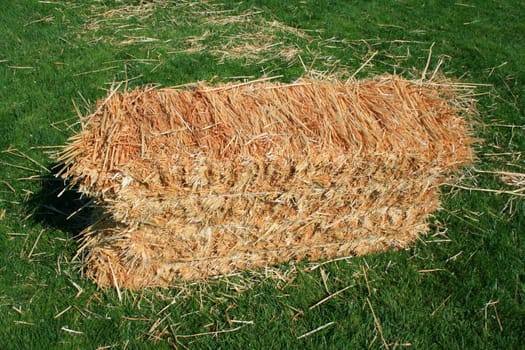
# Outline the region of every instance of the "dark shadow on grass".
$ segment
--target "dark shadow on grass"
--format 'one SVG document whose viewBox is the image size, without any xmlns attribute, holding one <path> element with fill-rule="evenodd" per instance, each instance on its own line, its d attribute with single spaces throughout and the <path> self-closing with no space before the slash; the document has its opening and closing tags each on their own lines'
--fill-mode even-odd
<svg viewBox="0 0 525 350">
<path fill-rule="evenodd" d="M 32 195 L 26 203 L 26 211 L 36 221 L 45 226 L 55 228 L 63 231 L 75 237 L 92 223 L 92 199 L 82 195 L 73 188 L 70 188 L 70 184 L 66 181 L 51 174 L 46 174 L 41 177 L 41 185 L 40 190 Z"/>
</svg>

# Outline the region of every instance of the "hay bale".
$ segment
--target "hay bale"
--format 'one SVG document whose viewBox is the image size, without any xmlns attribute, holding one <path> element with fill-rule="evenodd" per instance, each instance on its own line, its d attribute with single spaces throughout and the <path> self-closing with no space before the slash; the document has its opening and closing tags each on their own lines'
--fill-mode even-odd
<svg viewBox="0 0 525 350">
<path fill-rule="evenodd" d="M 317 260 L 404 247 L 428 229 L 427 218 L 439 205 L 439 186 L 447 182 L 452 172 L 473 160 L 472 143 L 468 120 L 461 115 L 468 114 L 470 106 L 457 97 L 457 85 L 445 82 L 441 84 L 414 82 L 395 76 L 382 76 L 372 79 L 342 83 L 304 79 L 291 84 L 263 82 L 248 84 L 225 84 L 214 87 L 201 86 L 190 90 L 164 89 L 139 89 L 127 92 L 111 92 L 83 122 L 83 130 L 72 138 L 60 157 L 64 165 L 62 174 L 82 192 L 97 199 L 96 224 L 86 230 L 82 247 L 88 275 L 102 286 L 114 285 L 130 288 L 165 285 L 178 279 L 197 279 L 292 260 Z"/>
</svg>

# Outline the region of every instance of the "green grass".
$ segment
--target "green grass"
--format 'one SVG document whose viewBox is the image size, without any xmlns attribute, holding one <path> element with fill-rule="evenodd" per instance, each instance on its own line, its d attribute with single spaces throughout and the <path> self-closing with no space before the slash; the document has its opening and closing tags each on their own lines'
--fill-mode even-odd
<svg viewBox="0 0 525 350">
<path fill-rule="evenodd" d="M 433 231 L 407 250 L 332 262 L 312 270 L 309 263 L 281 266 L 202 283 L 180 283 L 170 289 L 123 292 L 121 302 L 115 290 L 101 290 L 81 276 L 75 254 L 82 216 L 65 221 L 65 217 L 85 202 L 69 192 L 59 199 L 55 198 L 62 184 L 35 162 L 49 168 L 53 164 L 44 146 L 60 145 L 77 129 L 75 105 L 85 114 L 114 82 L 129 79 L 129 87 L 153 83 L 169 86 L 201 80 L 226 81 L 264 75 L 282 75 L 281 80 L 290 81 L 302 75 L 309 66 L 314 74 L 333 73 L 344 79 L 357 70 L 370 56 L 376 55 L 356 76 L 395 72 L 410 76 L 424 69 L 432 45 L 430 72 L 443 59 L 441 70 L 446 76 L 488 86 L 480 86 L 478 136 L 485 140 L 478 148 L 478 170 L 524 172 L 525 63 L 525 3 L 518 1 L 350 1 L 272 1 L 216 2 L 182 1 L 130 2 L 125 12 L 121 1 L 36 1 L 22 0 L 3 3 L 0 24 L 0 151 L 0 188 L 0 349 L 145 348 L 293 348 L 382 348 L 384 339 L 390 348 L 441 349 L 461 348 L 520 349 L 525 338 L 525 201 L 516 196 L 444 188 L 444 205 L 433 220 Z M 463 180 L 463 185 L 484 188 L 516 190 L 492 174 L 474 173 Z M 314 304 L 344 288 L 348 289 L 310 310 Z M 296 338 L 325 324 L 325 328 L 302 339 Z"/>
</svg>

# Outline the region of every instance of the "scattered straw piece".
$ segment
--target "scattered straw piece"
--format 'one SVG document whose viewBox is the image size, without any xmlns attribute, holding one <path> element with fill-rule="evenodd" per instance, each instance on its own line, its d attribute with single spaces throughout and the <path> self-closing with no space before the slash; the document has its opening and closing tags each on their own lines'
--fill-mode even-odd
<svg viewBox="0 0 525 350">
<path fill-rule="evenodd" d="M 204 336 L 216 336 L 220 334 L 227 333 L 235 332 L 238 331 L 244 327 L 245 326 L 238 326 L 238 327 L 227 329 L 210 332 L 206 332 L 193 334 L 183 335 L 175 335 L 176 338 L 190 338 Z"/>
<path fill-rule="evenodd" d="M 44 229 L 41 229 L 31 249 L 28 255 L 28 259 L 30 259 L 40 239 L 40 238 L 44 231 Z"/>
<path fill-rule="evenodd" d="M 488 309 L 491 305 L 493 308 L 500 332 L 503 332 L 503 326 L 498 313 L 497 308 L 497 304 L 500 302 L 497 300 L 495 301 L 491 300 L 490 301 L 486 303 L 484 307 L 484 311 L 485 327 L 484 326 L 485 331 L 488 331 Z"/>
<path fill-rule="evenodd" d="M 56 319 L 63 315 L 64 314 L 72 308 L 71 304 L 70 306 L 69 306 L 60 312 L 55 315 L 54 318 Z"/>
<path fill-rule="evenodd" d="M 452 296 L 453 295 L 449 295 L 444 301 L 443 299 L 443 302 L 438 305 L 431 314 L 431 316 L 433 316 L 442 308 L 443 308 L 448 301 Z"/>
<path fill-rule="evenodd" d="M 4 184 L 11 192 L 16 193 L 16 191 L 12 186 L 12 185 L 8 183 L 8 182 L 4 180 L 0 180 L 0 183 Z"/>
<path fill-rule="evenodd" d="M 118 280 L 116 276 L 112 266 L 111 261 L 108 261 L 108 265 L 111 273 L 112 278 L 112 282 L 115 289 L 116 290 L 119 301 L 122 302 L 122 297 L 120 289 L 118 282 Z"/>
<path fill-rule="evenodd" d="M 495 189 L 484 188 L 474 187 L 465 186 L 457 184 L 451 184 L 451 186 L 457 188 L 469 191 L 485 192 L 489 193 L 502 194 L 514 196 L 519 197 L 525 197 L 525 193 L 520 193 L 525 191 L 525 188 L 521 188 L 512 191 Z"/>
<path fill-rule="evenodd" d="M 302 339 L 312 335 L 335 324 L 337 323 L 335 321 L 331 321 L 310 331 L 307 332 L 297 337 L 297 339 Z"/>
<path fill-rule="evenodd" d="M 327 301 L 333 298 L 347 290 L 355 286 L 356 285 L 350 285 L 337 291 L 324 298 L 315 304 L 308 308 L 311 310 L 321 305 Z"/>
<path fill-rule="evenodd" d="M 375 327 L 380 336 L 381 339 L 384 347 L 388 350 L 390 348 L 384 337 L 382 327 L 377 317 L 370 301 L 368 297 L 367 296 L 366 301 L 371 311 L 373 318 Z"/>
<path fill-rule="evenodd" d="M 75 298 L 78 298 L 83 292 L 84 291 L 82 287 L 81 287 L 76 283 L 70 279 L 69 280 L 69 281 L 77 291 L 77 295 L 76 293 Z"/>
<path fill-rule="evenodd" d="M 70 329 L 66 326 L 62 326 L 61 329 L 62 331 L 72 334 L 79 335 L 83 335 L 84 333 L 85 332 Z"/>
<path fill-rule="evenodd" d="M 442 271 L 446 271 L 446 269 L 438 268 L 434 268 L 436 269 L 424 269 L 418 270 L 418 273 L 430 273 Z"/>
<path fill-rule="evenodd" d="M 32 163 L 38 166 L 42 170 L 49 174 L 50 170 L 42 164 L 33 158 L 29 156 L 23 152 L 15 148 L 11 147 L 9 147 L 9 148 L 3 151 L 2 152 L 2 153 L 6 153 L 14 156 L 28 160 Z"/>
</svg>

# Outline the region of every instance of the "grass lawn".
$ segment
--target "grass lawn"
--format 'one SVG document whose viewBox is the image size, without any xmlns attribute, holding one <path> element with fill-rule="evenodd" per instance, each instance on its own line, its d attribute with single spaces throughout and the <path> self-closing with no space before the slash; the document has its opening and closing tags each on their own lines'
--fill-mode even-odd
<svg viewBox="0 0 525 350">
<path fill-rule="evenodd" d="M 512 0 L 418 1 L 269 0 L 223 1 L 190 0 L 110 1 L 50 1 L 22 0 L 4 2 L 0 14 L 0 263 L 0 349 L 84 349 L 255 348 L 296 349 L 310 348 L 519 349 L 525 339 L 525 129 L 525 2 Z M 101 290 L 82 276 L 79 262 L 74 257 L 78 242 L 75 237 L 86 223 L 84 213 L 65 219 L 86 201 L 69 192 L 57 199 L 62 184 L 50 175 L 53 161 L 48 155 L 79 128 L 77 110 L 85 115 L 115 82 L 125 81 L 128 87 L 150 84 L 173 86 L 198 81 L 218 82 L 256 79 L 265 75 L 289 82 L 307 73 L 314 76 L 365 77 L 388 72 L 419 78 L 427 65 L 428 76 L 435 72 L 477 85 L 479 115 L 475 133 L 483 140 L 477 147 L 478 163 L 458 175 L 458 185 L 476 190 L 443 188 L 443 207 L 432 220 L 432 231 L 409 249 L 323 263 L 288 264 L 221 278 L 204 283 L 179 283 L 168 289 L 153 289 L 140 292 Z"/>
</svg>

